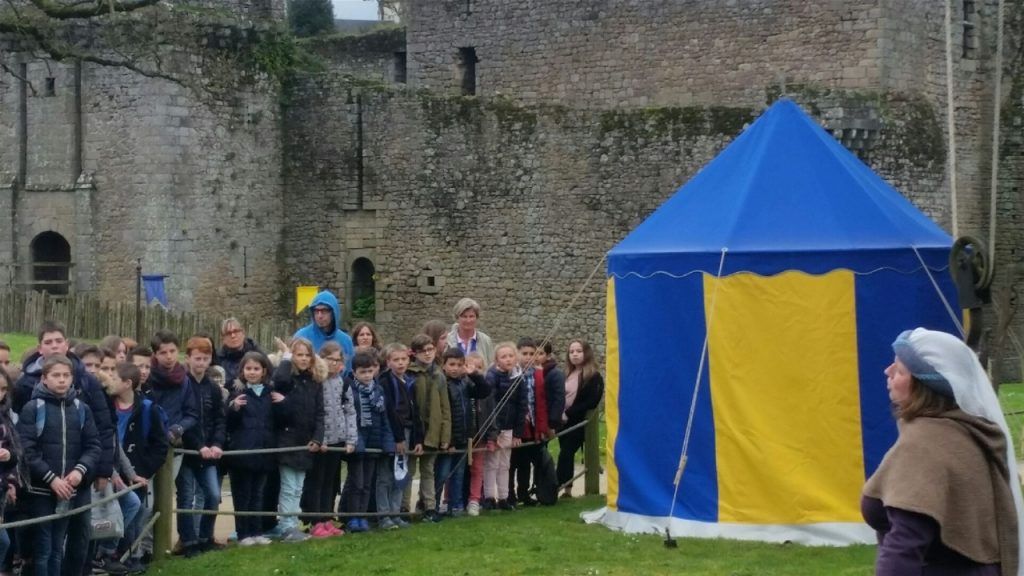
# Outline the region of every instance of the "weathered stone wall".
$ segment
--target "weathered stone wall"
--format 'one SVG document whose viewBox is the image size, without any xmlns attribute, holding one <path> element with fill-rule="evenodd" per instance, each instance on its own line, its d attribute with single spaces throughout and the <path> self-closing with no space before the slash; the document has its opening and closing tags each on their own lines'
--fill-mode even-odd
<svg viewBox="0 0 1024 576">
<path fill-rule="evenodd" d="M 586 107 L 690 105 L 713 105 L 725 100 L 729 105 L 758 106 L 765 102 L 765 88 L 783 83 L 812 84 L 828 88 L 875 89 L 881 87 L 879 48 L 881 0 L 829 0 L 809 3 L 798 0 L 743 0 L 731 2 L 705 2 L 698 0 L 603 0 L 587 2 L 557 2 L 489 0 L 436 0 L 411 3 L 408 27 L 410 84 L 446 93 L 459 93 L 458 48 L 474 46 L 479 61 L 476 66 L 478 95 L 502 94 L 525 102 L 547 102 Z"/>
<path fill-rule="evenodd" d="M 404 28 L 387 27 L 378 30 L 356 35 L 335 35 L 311 38 L 306 41 L 306 47 L 325 61 L 332 72 L 347 74 L 363 79 L 384 82 L 395 82 L 397 78 L 406 72 L 402 67 L 402 58 L 406 53 L 406 37 Z"/>
<path fill-rule="evenodd" d="M 246 51 L 233 51 L 228 61 L 216 46 L 207 50 L 169 55 L 169 69 L 179 80 L 145 77 L 123 67 L 48 62 L 10 51 L 1 55 L 15 69 L 25 61 L 28 81 L 37 91 L 25 90 L 21 80 L 7 78 L 0 86 L 0 149 L 4 150 L 0 172 L 11 176 L 0 183 L 0 204 L 10 205 L 10 226 L 4 226 L 0 255 L 5 265 L 5 283 L 23 287 L 30 279 L 30 242 L 43 231 L 60 233 L 71 246 L 73 288 L 113 300 L 134 298 L 136 261 L 141 258 L 144 274 L 167 274 L 166 288 L 172 307 L 279 316 L 287 298 L 280 288 L 278 261 L 282 218 L 280 159 L 279 102 L 274 82 L 237 58 Z M 227 26 L 210 36 L 234 42 L 246 36 Z M 54 95 L 48 95 L 46 78 L 54 78 Z M 10 185 L 23 169 L 24 180 Z M 265 52 L 257 56 L 268 60 L 276 55 Z M 28 126 L 22 138 L 20 125 Z"/>
<path fill-rule="evenodd" d="M 92 207 L 96 229 L 97 269 L 102 271 L 94 287 L 101 297 L 119 299 L 133 286 L 136 258 L 143 258 L 144 273 L 168 273 L 167 290 L 173 306 L 186 309 L 229 311 L 245 310 L 255 314 L 278 314 L 277 260 L 281 231 L 280 165 L 281 147 L 276 94 L 266 85 L 241 90 L 228 102 L 199 100 L 181 85 L 163 81 L 139 81 L 123 71 L 91 67 L 86 78 L 87 125 L 85 170 L 94 172 L 97 191 Z"/>
<path fill-rule="evenodd" d="M 294 207 L 288 212 L 288 273 L 295 284 L 311 278 L 294 276 L 300 269 L 325 280 L 320 285 L 347 292 L 353 253 L 372 259 L 377 269 L 377 321 L 385 338 L 409 339 L 428 318 L 451 319 L 450 307 L 462 296 L 476 297 L 483 305 L 482 329 L 499 339 L 546 335 L 596 267 L 598 271 L 564 320 L 554 341 L 562 346 L 569 337 L 581 335 L 603 344 L 604 254 L 719 151 L 760 111 L 751 108 L 693 107 L 608 111 L 575 110 L 551 105 L 520 106 L 503 99 L 446 98 L 410 91 L 365 90 L 355 105 L 346 104 L 346 93 L 359 88 L 335 76 L 297 86 L 287 100 L 313 102 L 314 116 L 305 106 L 285 114 L 288 134 L 285 193 Z M 880 132 L 867 160 L 884 176 L 903 185 L 911 199 L 928 198 L 927 190 L 942 180 L 943 156 L 928 140 L 937 132 L 935 111 L 918 99 L 872 97 L 872 107 L 879 111 Z M 865 96 L 837 92 L 818 96 L 808 107 L 825 117 L 864 101 Z M 359 210 L 358 167 L 358 101 L 362 102 L 363 191 Z M 345 159 L 325 173 L 329 157 Z"/>
</svg>

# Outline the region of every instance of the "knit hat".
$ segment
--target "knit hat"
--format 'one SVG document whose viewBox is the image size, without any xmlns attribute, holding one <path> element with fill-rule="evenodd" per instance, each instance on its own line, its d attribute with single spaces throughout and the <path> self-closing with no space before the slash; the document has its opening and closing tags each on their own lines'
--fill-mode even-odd
<svg viewBox="0 0 1024 576">
<path fill-rule="evenodd" d="M 919 328 L 913 331 L 907 330 L 901 333 L 891 345 L 896 356 L 910 371 L 913 376 L 933 391 L 955 400 L 954 392 L 948 380 L 937 371 L 927 352 L 922 351 L 919 347 L 915 346 L 916 337 L 928 331 Z"/>
</svg>

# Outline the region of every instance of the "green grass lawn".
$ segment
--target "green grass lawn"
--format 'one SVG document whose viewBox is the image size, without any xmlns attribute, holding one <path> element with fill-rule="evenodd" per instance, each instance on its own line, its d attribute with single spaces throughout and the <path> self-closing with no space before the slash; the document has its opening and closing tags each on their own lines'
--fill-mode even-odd
<svg viewBox="0 0 1024 576">
<path fill-rule="evenodd" d="M 350 535 L 329 540 L 213 552 L 191 560 L 175 558 L 157 564 L 148 572 L 171 576 L 191 576 L 202 573 L 295 575 L 344 574 L 571 575 L 689 574 L 696 575 L 869 575 L 873 572 L 874 550 L 872 546 L 824 548 L 717 540 L 679 540 L 679 549 L 666 549 L 658 536 L 623 535 L 599 526 L 584 525 L 578 513 L 603 506 L 602 498 L 588 497 L 544 508 L 495 513 L 477 518 L 448 519 L 437 525 L 418 524 L 407 530 Z"/>
<path fill-rule="evenodd" d="M 18 362 L 25 351 L 36 346 L 38 341 L 36 335 L 16 333 L 0 333 L 0 340 L 8 344 L 11 348 L 11 362 Z"/>
</svg>

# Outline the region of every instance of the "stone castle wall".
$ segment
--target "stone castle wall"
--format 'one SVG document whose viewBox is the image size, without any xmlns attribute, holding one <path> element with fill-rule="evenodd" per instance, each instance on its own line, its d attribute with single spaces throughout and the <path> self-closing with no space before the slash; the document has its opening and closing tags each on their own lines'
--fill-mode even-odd
<svg viewBox="0 0 1024 576">
<path fill-rule="evenodd" d="M 289 276 L 294 283 L 324 277 L 328 286 L 346 293 L 353 252 L 373 260 L 377 270 L 377 324 L 386 339 L 409 339 L 428 318 L 451 319 L 451 305 L 467 294 L 481 301 L 483 330 L 500 339 L 545 335 L 573 303 L 556 336 L 557 345 L 576 335 L 603 344 L 604 254 L 719 151 L 760 111 L 752 108 L 691 107 L 591 112 L 550 105 L 519 106 L 506 100 L 431 96 L 415 91 L 363 90 L 360 112 L 345 102 L 348 91 L 357 89 L 340 77 L 307 82 L 289 100 L 315 99 L 316 117 L 303 107 L 285 114 L 288 135 L 285 193 L 304 209 L 288 212 L 288 275 L 302 269 L 306 277 Z M 938 129 L 934 111 L 921 101 L 879 98 L 873 106 L 881 112 L 878 142 L 866 157 L 873 167 L 890 180 L 902 183 L 911 199 L 927 199 L 929 189 L 942 181 L 943 155 L 919 140 L 923 124 L 934 134 Z M 857 98 L 837 92 L 814 101 L 802 95 L 805 105 L 834 113 Z M 361 204 L 358 187 L 358 118 L 363 121 L 363 184 Z M 344 158 L 325 174 L 326 158 Z M 577 303 L 572 300 L 597 268 Z M 923 151 L 906 155 L 906 146 Z"/>
<path fill-rule="evenodd" d="M 590 2 L 509 2 L 502 0 L 438 0 L 411 3 L 408 26 L 410 84 L 444 93 L 460 93 L 459 47 L 475 47 L 478 95 L 502 94 L 526 102 L 555 102 L 580 107 L 714 105 L 724 97 L 729 104 L 749 106 L 764 104 L 766 88 L 783 83 L 811 84 L 825 88 L 876 89 L 883 87 L 879 46 L 882 0 L 803 2 L 796 0 L 747 0 L 735 2 L 601 0 Z"/>
<path fill-rule="evenodd" d="M 0 134 L 4 139 L 0 154 L 0 204 L 7 205 L 0 257 L 4 264 L 3 285 L 23 288 L 31 282 L 30 243 L 41 232 L 52 231 L 62 235 L 71 247 L 73 289 L 116 301 L 134 298 L 136 261 L 141 258 L 144 274 L 168 274 L 166 285 L 171 305 L 180 309 L 200 309 L 277 315 L 281 297 L 277 261 L 281 230 L 279 106 L 276 91 L 267 83 L 250 77 L 248 85 L 232 75 L 237 85 L 229 98 L 164 79 L 144 77 L 124 68 L 90 64 L 61 64 L 11 52 L 0 55 L 14 69 L 24 65 L 26 82 L 10 80 L 0 84 Z M 185 78 L 203 77 L 212 61 L 197 58 Z"/>
</svg>

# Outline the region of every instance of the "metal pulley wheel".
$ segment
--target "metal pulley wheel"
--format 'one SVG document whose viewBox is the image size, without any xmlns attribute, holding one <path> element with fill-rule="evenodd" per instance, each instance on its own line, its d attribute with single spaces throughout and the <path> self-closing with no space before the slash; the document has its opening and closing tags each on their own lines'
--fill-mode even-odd
<svg viewBox="0 0 1024 576">
<path fill-rule="evenodd" d="M 982 241 L 972 236 L 966 235 L 958 238 L 953 244 L 950 255 L 950 270 L 958 270 L 962 258 L 969 258 L 969 262 L 974 279 L 974 289 L 980 291 L 986 290 L 991 286 L 994 275 L 994 269 L 992 260 Z"/>
</svg>

